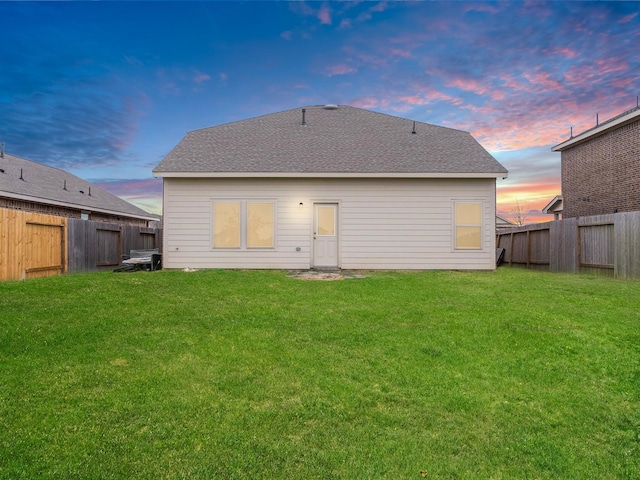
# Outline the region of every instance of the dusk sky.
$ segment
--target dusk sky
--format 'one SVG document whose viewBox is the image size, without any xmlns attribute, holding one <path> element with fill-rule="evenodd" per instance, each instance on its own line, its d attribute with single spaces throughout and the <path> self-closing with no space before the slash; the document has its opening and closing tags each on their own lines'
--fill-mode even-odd
<svg viewBox="0 0 640 480">
<path fill-rule="evenodd" d="M 468 131 L 510 171 L 508 180 L 497 180 L 498 214 L 512 219 L 515 201 L 528 212 L 529 221 L 551 220 L 537 214 L 560 190 L 560 153 L 551 152 L 551 147 L 580 132 L 595 126 L 597 113 L 601 122 L 634 107 L 640 92 L 640 2 L 249 2 L 0 2 L 0 140 L 8 153 L 69 171 L 154 213 L 161 213 L 162 180 L 153 178 L 151 171 L 188 131 L 307 105 L 344 104 Z"/>
</svg>

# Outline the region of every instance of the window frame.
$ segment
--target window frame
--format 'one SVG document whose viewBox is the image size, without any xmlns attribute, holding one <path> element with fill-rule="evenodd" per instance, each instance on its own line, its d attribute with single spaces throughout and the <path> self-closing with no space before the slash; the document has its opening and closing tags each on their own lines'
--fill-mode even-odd
<svg viewBox="0 0 640 480">
<path fill-rule="evenodd" d="M 236 200 L 225 200 L 212 201 L 211 215 L 212 227 L 212 232 L 211 245 L 213 249 L 220 250 L 236 250 L 241 248 L 242 242 L 242 206 L 240 202 Z M 216 245 L 216 206 L 222 204 L 236 204 L 238 207 L 237 232 L 236 230 L 237 240 L 237 245 Z"/>
<path fill-rule="evenodd" d="M 477 199 L 455 199 L 452 206 L 453 212 L 453 230 L 452 234 L 453 250 L 456 251 L 480 251 L 484 250 L 484 241 L 483 234 L 485 222 L 484 218 L 485 202 Z M 479 205 L 480 213 L 479 223 L 458 223 L 458 211 L 457 207 L 462 204 L 466 204 Z M 479 246 L 458 246 L 458 228 L 479 228 Z"/>
<path fill-rule="evenodd" d="M 210 198 L 210 214 L 211 228 L 210 249 L 217 251 L 233 250 L 237 251 L 272 250 L 276 250 L 277 238 L 277 202 L 275 199 L 255 198 Z M 238 246 L 216 246 L 215 241 L 215 215 L 216 205 L 222 203 L 235 203 L 239 205 L 239 230 L 238 234 L 239 238 Z M 272 245 L 268 246 L 249 246 L 250 242 L 249 235 L 251 227 L 249 223 L 249 204 L 270 204 L 272 207 Z"/>
<path fill-rule="evenodd" d="M 256 250 L 257 249 L 261 250 L 268 249 L 275 249 L 276 235 L 276 214 L 275 201 L 255 200 L 251 199 L 246 201 L 246 217 L 245 215 L 246 229 L 246 249 Z M 271 245 L 250 245 L 251 236 L 250 227 L 249 208 L 251 204 L 271 205 L 271 220 L 272 224 L 271 237 Z"/>
</svg>

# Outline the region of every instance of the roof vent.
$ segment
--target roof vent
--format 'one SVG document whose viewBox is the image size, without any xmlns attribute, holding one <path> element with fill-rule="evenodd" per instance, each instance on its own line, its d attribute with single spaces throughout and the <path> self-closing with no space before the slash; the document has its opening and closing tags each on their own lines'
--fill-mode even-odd
<svg viewBox="0 0 640 480">
<path fill-rule="evenodd" d="M 338 109 L 338 105 L 332 104 L 328 104 L 324 106 L 324 109 L 329 110 L 334 110 Z"/>
</svg>

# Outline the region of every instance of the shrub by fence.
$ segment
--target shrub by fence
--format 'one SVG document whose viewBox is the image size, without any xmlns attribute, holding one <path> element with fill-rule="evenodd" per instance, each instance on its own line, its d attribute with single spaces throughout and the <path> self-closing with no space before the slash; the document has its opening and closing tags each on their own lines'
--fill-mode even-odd
<svg viewBox="0 0 640 480">
<path fill-rule="evenodd" d="M 74 219 L 9 209 L 0 209 L 0 280 L 15 280 L 55 275 L 70 272 L 85 272 L 111 269 L 120 264 L 123 254 L 128 254 L 130 250 L 161 248 L 161 229 Z"/>
<path fill-rule="evenodd" d="M 640 212 L 626 212 L 613 214 L 573 218 L 540 224 L 536 224 L 506 229 L 497 234 L 496 247 L 505 249 L 504 261 L 507 265 L 562 272 L 603 274 L 623 278 L 631 278 L 640 279 Z"/>
</svg>

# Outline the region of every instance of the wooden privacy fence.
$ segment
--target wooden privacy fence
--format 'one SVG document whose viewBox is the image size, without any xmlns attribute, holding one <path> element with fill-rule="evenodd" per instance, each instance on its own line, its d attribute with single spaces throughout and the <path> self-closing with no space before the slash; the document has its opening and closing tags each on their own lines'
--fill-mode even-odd
<svg viewBox="0 0 640 480">
<path fill-rule="evenodd" d="M 16 210 L 0 209 L 0 280 L 36 278 L 60 274 L 67 270 L 67 238 L 66 234 L 67 222 L 66 218 Z"/>
<path fill-rule="evenodd" d="M 0 208 L 0 280 L 15 280 L 41 277 L 65 273 L 97 271 L 114 268 L 120 264 L 123 254 L 128 254 L 130 250 L 161 249 L 161 229 L 82 220 Z"/>
<path fill-rule="evenodd" d="M 148 250 L 157 248 L 161 252 L 161 230 L 157 228 L 150 228 L 138 226 L 89 221 L 77 219 L 69 219 L 69 272 L 85 272 L 112 269 L 121 263 L 123 254 L 128 254 L 132 250 Z"/>
<path fill-rule="evenodd" d="M 545 223 L 512 228 L 498 232 L 496 246 L 505 249 L 504 264 L 561 272 L 590 273 L 609 275 L 621 278 L 640 279 L 640 212 L 626 212 L 613 214 L 573 218 Z"/>
</svg>

